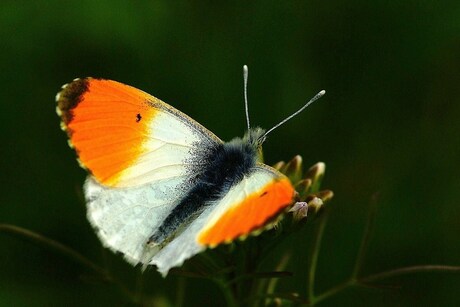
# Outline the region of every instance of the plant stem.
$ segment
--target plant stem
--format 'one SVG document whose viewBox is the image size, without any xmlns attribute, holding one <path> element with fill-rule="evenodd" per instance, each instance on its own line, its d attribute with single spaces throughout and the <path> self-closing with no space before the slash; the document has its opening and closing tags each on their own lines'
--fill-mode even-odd
<svg viewBox="0 0 460 307">
<path fill-rule="evenodd" d="M 179 277 L 178 280 L 176 295 L 176 297 L 175 306 L 180 307 L 184 306 L 185 298 L 186 279 L 183 277 Z"/>
<path fill-rule="evenodd" d="M 357 279 L 361 269 L 369 244 L 374 227 L 376 218 L 377 208 L 378 200 L 377 202 L 378 195 L 376 192 L 372 197 L 370 204 L 370 207 L 367 221 L 363 235 L 358 253 L 353 270 L 351 276 L 352 279 Z"/>
<path fill-rule="evenodd" d="M 6 224 L 0 224 L 0 232 L 11 234 L 19 237 L 27 239 L 32 242 L 40 244 L 50 248 L 70 258 L 88 268 L 94 271 L 100 275 L 106 280 L 110 280 L 111 278 L 106 271 L 76 251 L 56 241 L 39 234 L 23 228 L 17 226 Z"/>
<path fill-rule="evenodd" d="M 235 298 L 234 294 L 230 288 L 225 281 L 219 278 L 216 278 L 212 280 L 216 281 L 215 282 L 220 288 L 224 296 L 228 307 L 237 307 L 238 305 Z"/>
<path fill-rule="evenodd" d="M 386 278 L 416 273 L 423 272 L 454 272 L 452 273 L 460 272 L 460 266 L 436 265 L 421 265 L 417 266 L 403 267 L 379 273 L 358 279 L 360 283 L 366 283 L 384 279 Z"/>
<path fill-rule="evenodd" d="M 349 280 L 342 283 L 328 290 L 317 296 L 312 300 L 309 301 L 311 306 L 312 306 L 350 287 L 385 279 L 387 278 L 416 273 L 423 272 L 451 272 L 455 273 L 460 272 L 460 266 L 436 265 L 422 265 L 418 266 L 415 266 L 399 268 L 387 271 L 374 274 L 369 276 L 356 279 L 350 278 Z"/>
<path fill-rule="evenodd" d="M 96 264 L 75 250 L 49 238 L 35 232 L 16 226 L 8 224 L 0 224 L 0 232 L 16 236 L 18 237 L 49 248 L 64 255 L 100 275 L 101 279 L 114 284 L 119 287 L 119 288 L 125 296 L 131 299 L 131 301 L 136 301 L 136 298 L 130 290 L 117 280 L 107 271 Z"/>
<path fill-rule="evenodd" d="M 263 282 L 261 281 L 259 284 L 261 288 L 265 288 L 265 292 L 261 289 L 257 292 L 260 293 L 264 292 L 267 294 L 272 294 L 274 293 L 279 279 L 275 278 L 273 278 L 267 280 Z M 276 267 L 275 266 L 275 270 L 279 272 L 280 271 L 284 270 L 287 266 L 291 257 L 291 252 L 286 252 L 282 257 L 280 261 Z M 265 299 L 264 305 L 269 305 L 270 301 L 269 299 Z"/>
<path fill-rule="evenodd" d="M 313 302 L 315 301 L 314 286 L 315 280 L 315 276 L 319 253 L 321 246 L 322 240 L 328 217 L 327 213 L 325 213 L 322 218 L 319 225 L 318 230 L 312 252 L 311 261 L 309 269 L 308 282 L 308 301 Z"/>
<path fill-rule="evenodd" d="M 314 298 L 309 300 L 309 305 L 312 306 L 344 290 L 349 287 L 354 285 L 357 281 L 351 279 L 347 281 L 335 286 L 332 288 L 315 297 Z"/>
</svg>

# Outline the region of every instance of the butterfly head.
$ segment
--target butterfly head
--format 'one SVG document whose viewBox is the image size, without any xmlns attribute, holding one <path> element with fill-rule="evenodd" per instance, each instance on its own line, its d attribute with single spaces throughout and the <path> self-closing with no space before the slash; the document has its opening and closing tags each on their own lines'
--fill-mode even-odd
<svg viewBox="0 0 460 307">
<path fill-rule="evenodd" d="M 265 130 L 259 127 L 254 127 L 256 128 L 250 128 L 246 133 L 243 138 L 243 142 L 247 143 L 251 147 L 256 151 L 261 161 L 262 159 L 262 145 L 266 139 Z"/>
<path fill-rule="evenodd" d="M 257 147 L 261 146 L 266 139 L 265 134 L 265 130 L 259 127 L 254 127 L 256 128 L 250 128 L 245 134 L 243 138 L 245 141 Z"/>
</svg>

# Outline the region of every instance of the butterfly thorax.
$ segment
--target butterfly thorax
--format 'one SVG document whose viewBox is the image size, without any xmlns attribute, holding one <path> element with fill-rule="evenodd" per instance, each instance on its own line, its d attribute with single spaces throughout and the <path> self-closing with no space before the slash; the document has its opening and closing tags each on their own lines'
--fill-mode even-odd
<svg viewBox="0 0 460 307">
<path fill-rule="evenodd" d="M 243 138 L 235 138 L 228 142 L 219 144 L 209 150 L 201 159 L 201 170 L 195 170 L 196 174 L 193 187 L 180 201 L 166 218 L 158 229 L 150 238 L 148 243 L 161 244 L 167 243 L 177 234 L 176 232 L 191 221 L 207 207 L 227 193 L 231 188 L 242 180 L 246 176 L 250 175 L 261 158 L 260 154 L 264 131 L 259 128 L 249 129 Z"/>
</svg>

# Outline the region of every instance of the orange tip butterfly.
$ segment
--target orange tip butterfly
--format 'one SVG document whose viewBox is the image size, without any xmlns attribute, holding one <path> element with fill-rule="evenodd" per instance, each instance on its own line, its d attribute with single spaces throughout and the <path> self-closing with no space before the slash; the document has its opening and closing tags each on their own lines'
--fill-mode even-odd
<svg viewBox="0 0 460 307">
<path fill-rule="evenodd" d="M 76 150 L 80 164 L 90 172 L 84 186 L 84 193 L 87 205 L 87 217 L 105 247 L 123 254 L 130 264 L 155 265 L 164 277 L 171 268 L 182 265 L 185 260 L 206 249 L 247 236 L 262 229 L 292 203 L 295 191 L 289 180 L 278 171 L 260 162 L 261 145 L 265 141 L 267 134 L 300 112 L 326 92 L 321 91 L 299 110 L 268 131 L 250 127 L 249 122 L 247 98 L 247 66 L 244 66 L 244 91 L 248 131 L 243 138 L 237 138 L 225 143 L 211 132 L 183 113 L 160 100 L 138 89 L 115 81 L 92 78 L 76 79 L 65 85 L 56 97 L 58 115 L 62 118 L 61 126 L 68 134 L 71 146 Z"/>
</svg>

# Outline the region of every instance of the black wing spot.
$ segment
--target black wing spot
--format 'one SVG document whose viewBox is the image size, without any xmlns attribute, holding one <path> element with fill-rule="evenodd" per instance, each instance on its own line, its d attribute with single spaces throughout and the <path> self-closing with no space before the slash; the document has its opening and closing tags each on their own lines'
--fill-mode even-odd
<svg viewBox="0 0 460 307">
<path fill-rule="evenodd" d="M 269 192 L 265 191 L 259 196 L 262 197 L 268 194 L 268 193 Z"/>
<path fill-rule="evenodd" d="M 142 117 L 140 113 L 139 112 L 136 116 L 136 121 L 137 123 L 141 121 Z"/>
</svg>

